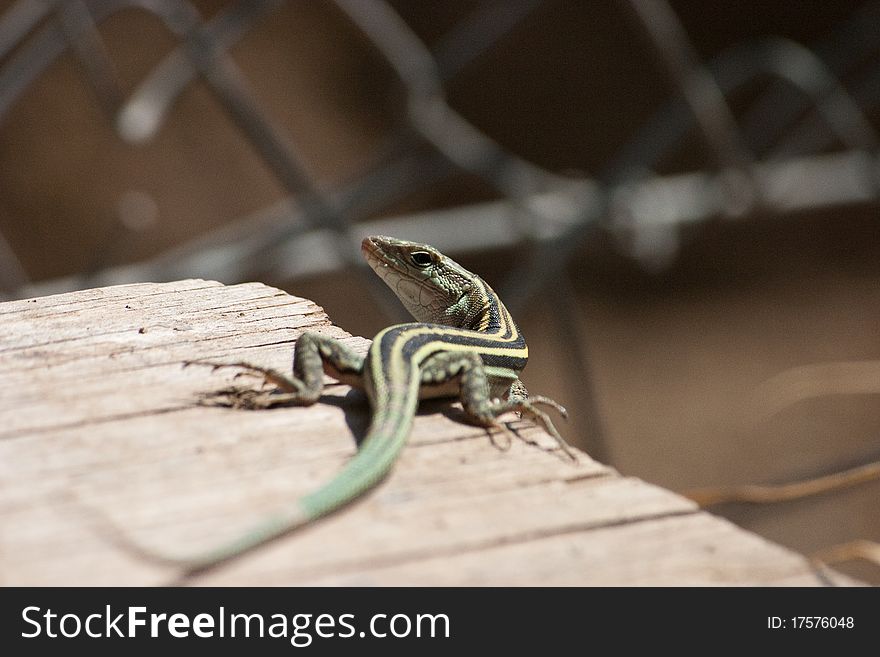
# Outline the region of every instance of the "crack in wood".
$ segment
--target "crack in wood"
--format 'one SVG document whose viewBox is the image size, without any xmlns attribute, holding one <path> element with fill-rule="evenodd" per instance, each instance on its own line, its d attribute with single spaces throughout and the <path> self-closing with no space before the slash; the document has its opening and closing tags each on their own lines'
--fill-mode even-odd
<svg viewBox="0 0 880 657">
<path fill-rule="evenodd" d="M 73 422 L 42 427 L 30 427 L 26 429 L 4 433 L 0 432 L 0 440 L 7 441 L 22 439 L 30 436 L 87 427 L 107 423 L 157 415 L 192 409 L 195 405 L 152 408 L 145 411 L 139 411 L 123 413 Z"/>
<path fill-rule="evenodd" d="M 592 521 L 562 525 L 558 527 L 530 530 L 470 542 L 466 541 L 440 548 L 417 549 L 409 551 L 391 552 L 366 558 L 337 561 L 332 564 L 316 566 L 306 571 L 290 575 L 298 579 L 317 578 L 326 575 L 335 575 L 398 566 L 438 558 L 444 558 L 490 550 L 499 547 L 523 544 L 555 537 L 637 524 L 641 523 L 701 514 L 698 508 L 672 511 L 668 511 L 603 521 Z"/>
</svg>

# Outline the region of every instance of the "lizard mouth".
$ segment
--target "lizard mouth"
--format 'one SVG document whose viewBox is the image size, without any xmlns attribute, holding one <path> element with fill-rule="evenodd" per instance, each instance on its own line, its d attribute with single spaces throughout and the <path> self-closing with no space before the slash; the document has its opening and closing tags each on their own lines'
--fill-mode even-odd
<svg viewBox="0 0 880 657">
<path fill-rule="evenodd" d="M 380 245 L 380 240 L 389 238 L 375 237 L 372 236 L 364 238 L 362 242 L 361 249 L 366 261 L 377 274 L 384 279 L 390 269 L 400 274 L 405 274 L 407 270 L 404 264 L 397 259 L 394 254 L 390 253 Z"/>
<path fill-rule="evenodd" d="M 421 308 L 429 306 L 436 295 L 436 289 L 425 280 L 420 280 L 412 275 L 412 271 L 393 249 L 387 249 L 383 243 L 384 240 L 393 247 L 395 239 L 378 236 L 364 238 L 361 247 L 365 260 L 386 285 L 388 285 L 411 312 L 416 308 Z"/>
<path fill-rule="evenodd" d="M 369 261 L 381 259 L 384 254 L 374 237 L 369 236 L 362 239 L 361 250 L 367 260 Z"/>
</svg>

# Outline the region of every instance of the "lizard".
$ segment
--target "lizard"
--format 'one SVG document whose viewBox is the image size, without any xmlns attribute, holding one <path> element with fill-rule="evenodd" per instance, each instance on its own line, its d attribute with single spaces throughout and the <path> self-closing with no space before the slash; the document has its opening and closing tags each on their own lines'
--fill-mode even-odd
<svg viewBox="0 0 880 657">
<path fill-rule="evenodd" d="M 431 246 L 384 236 L 371 236 L 363 239 L 361 251 L 370 268 L 389 286 L 417 322 L 390 326 L 377 334 L 364 357 L 335 339 L 316 332 L 305 332 L 295 341 L 292 376 L 243 362 L 223 363 L 192 361 L 185 363 L 237 368 L 258 373 L 277 387 L 271 391 L 237 390 L 229 405 L 255 409 L 283 405 L 311 405 L 320 399 L 325 374 L 366 392 L 372 411 L 371 423 L 357 452 L 334 478 L 289 508 L 261 520 L 258 525 L 232 541 L 201 554 L 185 557 L 163 555 L 136 548 L 151 559 L 181 566 L 187 575 L 204 572 L 337 510 L 366 493 L 387 476 L 408 439 L 420 398 L 459 397 L 467 417 L 477 425 L 510 431 L 496 419 L 510 410 L 539 423 L 557 442 L 564 453 L 573 460 L 577 459 L 540 405 L 551 407 L 567 418 L 566 410 L 554 400 L 541 396 L 531 397 L 519 377 L 529 358 L 525 339 L 496 293 L 484 280 Z"/>
</svg>

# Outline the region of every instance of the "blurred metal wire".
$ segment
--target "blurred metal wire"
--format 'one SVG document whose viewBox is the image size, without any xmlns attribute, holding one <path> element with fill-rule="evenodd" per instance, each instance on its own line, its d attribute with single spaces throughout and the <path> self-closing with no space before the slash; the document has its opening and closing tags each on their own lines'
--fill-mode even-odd
<svg viewBox="0 0 880 657">
<path fill-rule="evenodd" d="M 544 4 L 541 0 L 481 1 L 429 49 L 387 1 L 335 0 L 342 13 L 367 37 L 398 78 L 406 94 L 403 118 L 358 176 L 332 188 L 320 185 L 285 130 L 261 108 L 227 51 L 269 14 L 286 4 L 283 0 L 261 0 L 233 2 L 207 22 L 187 0 L 78 0 L 71 2 L 18 0 L 0 18 L 0 126 L 9 107 L 63 52 L 71 51 L 121 137 L 133 143 L 152 139 L 173 110 L 177 97 L 199 78 L 288 193 L 285 200 L 145 262 L 110 269 L 99 256 L 93 272 L 52 281 L 28 282 L 9 245 L 0 237 L 0 283 L 10 296 L 28 296 L 68 289 L 143 279 L 169 280 L 193 275 L 232 281 L 267 272 L 281 278 L 355 266 L 359 237 L 372 232 L 396 233 L 431 242 L 451 254 L 517 246 L 520 256 L 499 291 L 515 312 L 543 297 L 555 306 L 559 329 L 570 336 L 582 327 L 566 267 L 597 230 L 612 231 L 629 253 L 651 267 L 661 266 L 676 256 L 680 228 L 689 223 L 756 212 L 771 213 L 855 203 L 876 203 L 880 192 L 878 135 L 866 115 L 880 103 L 879 2 L 866 2 L 814 48 L 775 37 L 740 44 L 709 62 L 701 62 L 673 8 L 663 0 L 624 0 L 635 32 L 642 33 L 668 74 L 672 99 L 611 159 L 596 179 L 564 176 L 531 163 L 495 141 L 447 103 L 444 88 L 464 68 L 497 45 L 527 17 Z M 157 16 L 179 43 L 126 99 L 121 96 L 112 61 L 101 39 L 100 24 L 112 15 L 133 7 Z M 427 188 L 463 170 L 484 181 L 498 192 L 496 201 L 440 211 L 368 221 L 417 188 Z M 582 392 L 581 407 L 588 412 L 588 451 L 607 460 L 598 406 L 591 392 L 586 340 L 564 342 L 576 345 L 568 389 Z M 711 170 L 660 177 L 653 172 L 661 158 L 678 146 L 696 128 L 703 137 L 714 166 Z M 728 95 L 767 73 L 776 78 L 738 122 L 726 103 Z M 378 284 L 370 289 L 391 316 L 387 292 Z M 856 72 L 862 79 L 841 81 Z"/>
</svg>

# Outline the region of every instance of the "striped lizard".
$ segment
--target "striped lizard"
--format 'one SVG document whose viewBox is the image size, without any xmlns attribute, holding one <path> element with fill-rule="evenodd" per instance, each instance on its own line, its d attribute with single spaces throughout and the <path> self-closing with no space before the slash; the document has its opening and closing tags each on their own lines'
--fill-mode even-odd
<svg viewBox="0 0 880 657">
<path fill-rule="evenodd" d="M 287 510 L 261 520 L 260 524 L 234 541 L 188 559 L 146 553 L 154 559 L 182 566 L 189 575 L 207 570 L 334 511 L 368 491 L 388 474 L 408 438 L 419 399 L 459 396 L 467 416 L 478 425 L 508 430 L 496 418 L 512 410 L 541 424 L 571 459 L 577 460 L 545 412 L 535 406 L 546 404 L 566 416 L 565 408 L 547 397 L 531 397 L 517 375 L 527 363 L 528 349 L 525 340 L 504 305 L 486 282 L 431 246 L 380 236 L 364 238 L 361 251 L 371 268 L 391 288 L 417 322 L 390 326 L 376 335 L 365 357 L 333 339 L 312 331 L 302 334 L 295 343 L 292 376 L 241 362 L 222 364 L 192 361 L 216 367 L 234 367 L 259 373 L 278 388 L 271 391 L 239 390 L 231 405 L 259 408 L 281 405 L 309 405 L 317 402 L 322 391 L 324 374 L 365 391 L 372 408 L 372 422 L 358 451 L 337 476 Z"/>
</svg>

